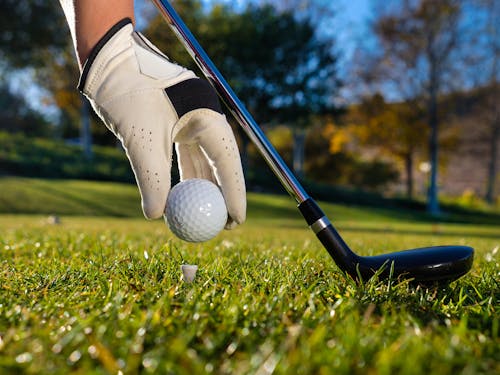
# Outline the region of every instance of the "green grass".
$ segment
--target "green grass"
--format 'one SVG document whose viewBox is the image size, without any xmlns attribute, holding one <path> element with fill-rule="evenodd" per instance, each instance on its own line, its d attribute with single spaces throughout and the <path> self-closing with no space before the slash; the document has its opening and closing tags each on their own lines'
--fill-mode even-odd
<svg viewBox="0 0 500 375">
<path fill-rule="evenodd" d="M 0 214 L 0 373 L 69 374 L 164 373 L 183 374 L 491 374 L 500 372 L 498 257 L 500 242 L 498 226 L 436 224 L 412 220 L 411 213 L 322 204 L 348 243 L 360 254 L 372 254 L 404 248 L 442 244 L 466 244 L 476 248 L 476 257 L 472 272 L 444 288 L 417 288 L 396 281 L 358 285 L 341 273 L 312 234 L 306 230 L 290 198 L 250 194 L 248 223 L 232 231 L 227 231 L 205 244 L 187 244 L 173 237 L 161 220 L 150 222 L 141 218 L 137 194 L 132 186 L 59 181 L 9 179 L 20 183 L 18 199 L 27 199 L 20 191 L 29 191 L 32 197 L 43 197 L 38 215 Z M 199 269 L 195 282 L 188 285 L 181 280 L 180 267 L 184 263 L 197 264 Z M 55 226 L 47 221 L 47 213 L 61 213 L 61 223 Z M 13 191 L 0 181 L 0 201 Z M 125 217 L 87 216 L 83 214 L 104 215 L 120 214 Z M 16 206 L 34 207 L 35 203 L 19 202 Z"/>
<path fill-rule="evenodd" d="M 0 213 L 46 214 L 75 215 L 85 216 L 89 215 L 100 216 L 137 217 L 141 215 L 140 198 L 136 187 L 130 184 L 125 184 L 105 182 L 97 182 L 74 180 L 55 180 L 13 177 L 2 177 L 0 181 Z"/>
<path fill-rule="evenodd" d="M 8 133 L 0 129 L 0 175 L 13 174 L 19 176 L 28 176 L 33 177 L 87 179 L 96 180 L 130 182 L 133 180 L 133 175 L 124 152 L 115 147 L 106 147 L 93 145 L 91 159 L 84 158 L 82 147 L 74 145 L 70 145 L 61 139 L 28 137 L 20 133 Z"/>
</svg>

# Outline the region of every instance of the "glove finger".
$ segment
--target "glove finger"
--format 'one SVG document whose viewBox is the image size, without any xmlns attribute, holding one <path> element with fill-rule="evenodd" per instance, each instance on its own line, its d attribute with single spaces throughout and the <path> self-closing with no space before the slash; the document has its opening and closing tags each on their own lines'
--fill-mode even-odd
<svg viewBox="0 0 500 375">
<path fill-rule="evenodd" d="M 233 228 L 236 224 L 240 224 L 244 222 L 246 217 L 246 192 L 243 173 L 237 144 L 232 130 L 224 116 L 212 111 L 205 111 L 202 116 L 193 116 L 192 122 L 202 122 L 202 130 L 196 138 L 210 165 L 224 196 L 230 218 L 226 226 L 227 230 Z"/>
<path fill-rule="evenodd" d="M 176 143 L 176 151 L 178 159 L 179 171 L 181 181 L 194 178 L 200 178 L 208 180 L 218 185 L 218 183 L 205 155 L 198 144 L 186 144 Z"/>
<path fill-rule="evenodd" d="M 201 178 L 212 181 L 220 187 L 206 156 L 198 144 L 191 144 L 189 145 L 176 143 L 176 151 L 178 156 L 180 177 L 181 181 L 193 178 Z M 225 226 L 226 229 L 232 229 L 238 225 L 231 217 L 228 212 L 228 220 Z"/>
<path fill-rule="evenodd" d="M 144 216 L 149 219 L 155 219 L 159 218 L 163 215 L 166 204 L 167 196 L 170 189 L 170 177 L 172 148 L 171 144 L 162 142 L 161 139 L 153 137 L 149 138 L 152 134 L 146 134 L 144 139 L 140 134 L 141 130 L 139 130 L 126 147 L 128 157 L 132 167 L 141 196 L 142 206 Z"/>
<path fill-rule="evenodd" d="M 141 196 L 142 206 L 144 216 L 149 219 L 159 218 L 163 215 L 170 186 L 171 161 L 172 155 L 171 126 L 167 122 L 171 115 L 170 110 L 165 104 L 165 99 L 162 93 L 149 92 L 145 94 L 141 92 L 131 95 L 124 96 L 107 104 L 106 111 L 110 118 L 109 125 L 110 129 L 114 130 L 121 141 L 131 164 Z"/>
</svg>

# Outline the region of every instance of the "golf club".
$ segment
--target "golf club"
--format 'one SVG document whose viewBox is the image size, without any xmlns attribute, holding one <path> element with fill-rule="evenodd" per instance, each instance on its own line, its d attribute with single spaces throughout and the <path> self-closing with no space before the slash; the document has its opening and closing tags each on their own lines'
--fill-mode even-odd
<svg viewBox="0 0 500 375">
<path fill-rule="evenodd" d="M 290 170 L 257 124 L 241 102 L 169 2 L 165 0 L 153 0 L 171 28 L 212 85 L 237 121 L 255 145 L 285 189 L 298 202 L 298 208 L 312 230 L 341 270 L 360 282 L 366 281 L 376 274 L 381 279 L 391 278 L 398 279 L 410 279 L 414 282 L 423 284 L 434 283 L 446 283 L 455 280 L 468 272 L 472 266 L 474 251 L 471 247 L 463 246 L 437 246 L 408 250 L 373 256 L 359 256 L 350 249 L 317 204 L 307 193 Z"/>
</svg>

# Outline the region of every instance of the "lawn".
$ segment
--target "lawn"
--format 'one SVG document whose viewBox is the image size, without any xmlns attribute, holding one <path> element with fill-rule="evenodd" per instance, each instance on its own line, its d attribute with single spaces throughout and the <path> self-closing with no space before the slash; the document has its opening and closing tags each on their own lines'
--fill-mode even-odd
<svg viewBox="0 0 500 375">
<path fill-rule="evenodd" d="M 437 224 L 415 219 L 411 212 L 321 204 L 346 240 L 356 251 L 364 255 L 415 247 L 443 244 L 465 244 L 476 248 L 475 264 L 469 274 L 446 287 L 422 288 L 395 281 L 380 283 L 375 280 L 360 286 L 341 273 L 311 232 L 305 227 L 289 197 L 249 194 L 249 216 L 246 224 L 233 231 L 226 231 L 211 241 L 201 244 L 187 244 L 173 237 L 161 220 L 147 221 L 140 217 L 137 192 L 129 185 L 61 181 L 4 179 L 0 181 L 0 285 L 0 373 L 69 374 L 133 374 L 137 373 L 186 374 L 491 374 L 500 372 L 499 308 L 500 290 L 498 285 L 500 233 L 497 225 Z M 181 280 L 180 264 L 196 264 L 200 268 L 193 284 Z M 59 225 L 47 218 L 52 212 L 61 215 Z"/>
</svg>

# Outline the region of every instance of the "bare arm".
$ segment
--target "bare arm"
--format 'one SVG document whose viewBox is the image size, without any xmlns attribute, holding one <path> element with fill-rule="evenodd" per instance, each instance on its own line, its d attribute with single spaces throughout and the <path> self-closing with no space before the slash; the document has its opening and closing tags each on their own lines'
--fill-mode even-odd
<svg viewBox="0 0 500 375">
<path fill-rule="evenodd" d="M 79 64 L 81 68 L 86 60 L 92 48 L 109 29 L 119 21 L 125 18 L 130 18 L 134 23 L 134 11 L 133 0 L 59 0 L 65 14 L 70 30 L 77 55 Z"/>
</svg>

